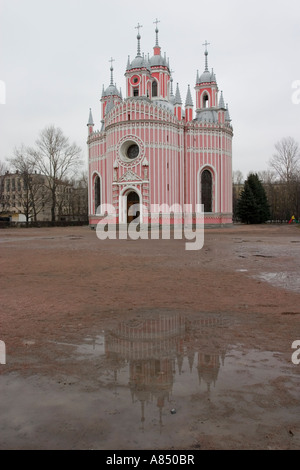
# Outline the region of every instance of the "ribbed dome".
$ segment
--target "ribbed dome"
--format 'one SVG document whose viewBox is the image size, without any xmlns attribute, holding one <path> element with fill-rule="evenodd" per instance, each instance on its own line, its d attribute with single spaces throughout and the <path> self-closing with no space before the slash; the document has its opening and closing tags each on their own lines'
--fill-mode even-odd
<svg viewBox="0 0 300 470">
<path fill-rule="evenodd" d="M 212 74 L 207 70 L 203 72 L 199 80 L 199 83 L 206 83 L 206 82 L 210 83 L 212 80 Z"/>
<path fill-rule="evenodd" d="M 150 67 L 149 64 L 148 59 L 142 56 L 136 56 L 134 60 L 128 65 L 127 70 L 138 69 L 145 69 L 145 68 L 150 71 Z"/>
<path fill-rule="evenodd" d="M 102 97 L 107 97 L 112 95 L 113 96 L 120 96 L 120 92 L 118 90 L 115 85 L 109 85 L 109 87 L 103 92 Z"/>
<path fill-rule="evenodd" d="M 130 66 L 131 69 L 142 68 L 146 67 L 145 66 L 144 59 L 142 56 L 137 56 L 132 62 Z"/>
</svg>

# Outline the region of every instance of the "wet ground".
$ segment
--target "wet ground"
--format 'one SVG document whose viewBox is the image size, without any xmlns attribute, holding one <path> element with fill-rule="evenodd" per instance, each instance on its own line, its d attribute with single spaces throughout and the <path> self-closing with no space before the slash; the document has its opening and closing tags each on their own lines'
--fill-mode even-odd
<svg viewBox="0 0 300 470">
<path fill-rule="evenodd" d="M 300 449 L 300 365 L 292 363 L 292 343 L 300 338 L 300 229 L 296 226 L 235 226 L 230 229 L 213 229 L 205 231 L 205 245 L 201 251 L 185 251 L 185 240 L 98 240 L 95 232 L 86 227 L 72 228 L 1 230 L 0 235 L 1 290 L 0 339 L 6 343 L 6 365 L 0 365 L 0 449 Z"/>
</svg>

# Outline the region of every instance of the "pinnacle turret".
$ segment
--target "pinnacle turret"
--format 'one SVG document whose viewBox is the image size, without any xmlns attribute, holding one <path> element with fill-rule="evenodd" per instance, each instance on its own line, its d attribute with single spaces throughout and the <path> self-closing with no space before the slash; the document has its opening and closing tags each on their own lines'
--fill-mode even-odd
<svg viewBox="0 0 300 470">
<path fill-rule="evenodd" d="M 223 91 L 221 91 L 221 93 L 219 101 L 219 108 L 224 109 L 226 109 L 223 96 Z"/>
<path fill-rule="evenodd" d="M 94 126 L 94 123 L 91 109 L 90 107 L 89 116 L 88 122 L 87 126 Z"/>
<path fill-rule="evenodd" d="M 231 120 L 229 112 L 228 103 L 226 105 L 225 120 L 225 121 L 230 122 Z"/>
<path fill-rule="evenodd" d="M 191 95 L 190 85 L 188 85 L 188 89 L 186 98 L 185 107 L 189 106 L 193 106 L 192 96 Z"/>
<path fill-rule="evenodd" d="M 175 106 L 177 104 L 182 105 L 182 102 L 180 94 L 178 82 L 177 84 L 175 98 L 174 102 Z"/>
</svg>

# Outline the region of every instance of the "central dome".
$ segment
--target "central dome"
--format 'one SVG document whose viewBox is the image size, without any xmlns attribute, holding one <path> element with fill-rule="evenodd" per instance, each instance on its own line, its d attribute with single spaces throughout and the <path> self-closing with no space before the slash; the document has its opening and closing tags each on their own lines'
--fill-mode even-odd
<svg viewBox="0 0 300 470">
<path fill-rule="evenodd" d="M 145 59 L 145 57 L 137 55 L 134 60 L 133 60 L 129 66 L 128 70 L 136 69 L 140 69 L 144 68 L 145 69 L 150 70 L 148 60 Z"/>
</svg>

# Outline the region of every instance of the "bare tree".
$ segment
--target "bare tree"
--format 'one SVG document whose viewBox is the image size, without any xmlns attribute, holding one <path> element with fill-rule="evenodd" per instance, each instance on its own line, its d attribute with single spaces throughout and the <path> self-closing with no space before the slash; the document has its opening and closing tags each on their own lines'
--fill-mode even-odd
<svg viewBox="0 0 300 470">
<path fill-rule="evenodd" d="M 18 180 L 15 193 L 17 197 L 16 199 L 15 206 L 21 209 L 26 218 L 27 226 L 30 220 L 37 221 L 37 216 L 42 210 L 49 199 L 49 194 L 45 193 L 44 177 L 37 173 L 35 163 L 32 159 L 28 149 L 23 146 L 14 150 L 14 157 L 9 160 L 17 175 Z"/>
<path fill-rule="evenodd" d="M 269 163 L 272 169 L 273 168 L 278 175 L 281 181 L 288 183 L 294 180 L 297 175 L 299 171 L 300 165 L 300 152 L 298 143 L 291 137 L 287 137 L 280 140 L 275 146 L 276 152 L 271 159 Z"/>
<path fill-rule="evenodd" d="M 56 128 L 53 126 L 46 127 L 40 134 L 39 138 L 36 142 L 36 147 L 30 150 L 31 156 L 40 173 L 45 175 L 46 181 L 45 183 L 50 192 L 51 198 L 51 218 L 52 222 L 55 222 L 57 207 L 57 194 L 59 185 L 68 178 L 71 178 L 78 168 L 81 163 L 80 158 L 81 150 L 75 143 L 71 144 L 69 143 L 69 139 L 65 136 L 60 128 Z"/>
<path fill-rule="evenodd" d="M 0 212 L 3 213 L 7 209 L 8 205 L 8 203 L 5 194 L 5 182 L 8 171 L 8 167 L 6 163 L 0 161 Z"/>
<path fill-rule="evenodd" d="M 88 221 L 88 176 L 87 172 L 82 172 L 79 178 L 73 180 L 72 185 L 73 190 L 72 193 L 72 210 L 73 218 L 84 222 Z"/>
<path fill-rule="evenodd" d="M 238 219 L 237 214 L 237 203 L 244 186 L 244 180 L 243 173 L 239 170 L 237 170 L 232 172 L 232 203 L 233 215 L 233 219 L 236 220 Z"/>
<path fill-rule="evenodd" d="M 272 185 L 276 180 L 276 174 L 274 171 L 270 170 L 264 170 L 257 173 L 260 180 L 263 184 L 268 185 Z"/>
<path fill-rule="evenodd" d="M 232 176 L 233 184 L 236 185 L 243 185 L 244 181 L 243 173 L 239 170 L 234 170 Z"/>
<path fill-rule="evenodd" d="M 277 176 L 277 182 L 273 182 L 273 189 L 276 193 L 276 199 L 275 212 L 281 220 L 288 219 L 293 215 L 299 218 L 299 207 L 300 203 L 299 198 L 300 174 L 300 153 L 299 144 L 291 137 L 287 137 L 280 140 L 275 146 L 276 152 L 271 159 L 269 163 L 270 167 L 274 170 Z"/>
</svg>

